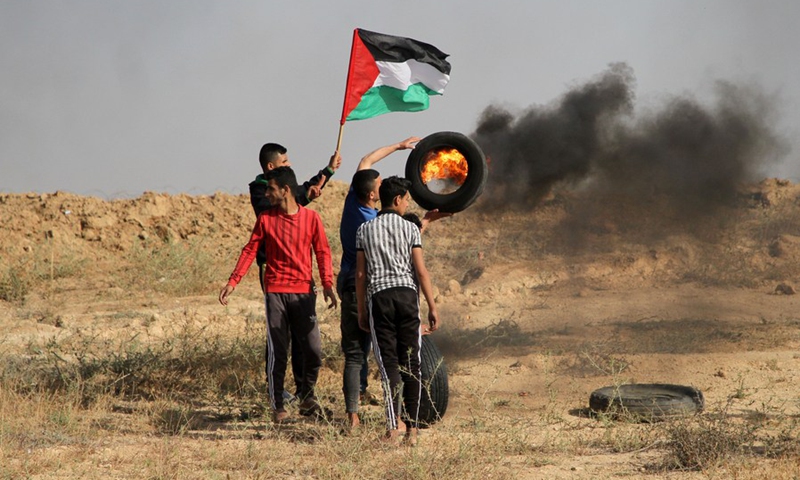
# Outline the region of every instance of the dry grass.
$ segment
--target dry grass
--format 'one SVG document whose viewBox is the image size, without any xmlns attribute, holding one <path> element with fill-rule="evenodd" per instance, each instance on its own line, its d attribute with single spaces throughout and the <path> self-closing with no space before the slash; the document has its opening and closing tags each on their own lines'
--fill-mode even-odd
<svg viewBox="0 0 800 480">
<path fill-rule="evenodd" d="M 128 256 L 129 266 L 123 276 L 128 288 L 132 287 L 144 291 L 151 290 L 177 296 L 204 293 L 219 282 L 219 269 L 215 259 L 208 252 L 208 248 L 199 241 L 180 242 L 155 240 L 136 244 Z"/>
<path fill-rule="evenodd" d="M 451 382 L 451 404 L 443 421 L 424 431 L 418 449 L 389 448 L 379 442 L 384 427 L 381 409 L 366 410 L 361 434 L 345 435 L 342 415 L 341 360 L 336 312 L 319 311 L 325 359 L 318 386 L 319 399 L 338 414 L 331 422 L 300 421 L 278 428 L 270 422 L 265 403 L 263 319 L 260 309 L 225 313 L 243 319 L 243 328 L 209 313 L 161 311 L 157 299 L 199 294 L 214 295 L 232 265 L 201 242 L 161 240 L 155 235 L 117 256 L 116 270 L 104 277 L 121 291 L 102 288 L 92 300 L 137 299 L 118 309 L 96 313 L 97 328 L 58 328 L 66 296 L 81 289 L 66 281 L 80 277 L 90 257 L 54 257 L 45 240 L 41 255 L 9 257 L 0 272 L 0 297 L 20 313 L 14 320 L 50 327 L 55 334 L 33 338 L 22 349 L 0 347 L 0 478 L 139 478 L 156 479 L 387 478 L 392 479 L 591 478 L 580 466 L 609 456 L 614 466 L 598 475 L 655 478 L 798 478 L 800 428 L 795 406 L 754 401 L 772 396 L 769 389 L 793 381 L 792 368 L 777 360 L 746 366 L 723 381 L 705 376 L 723 402 L 694 418 L 648 425 L 626 418 L 584 415 L 586 381 L 621 384 L 643 375 L 639 362 L 649 354 L 669 358 L 708 352 L 747 352 L 758 348 L 777 349 L 797 344 L 797 323 L 762 324 L 726 322 L 705 318 L 639 319 L 620 318 L 589 326 L 527 325 L 513 313 L 468 329 L 449 324 L 435 340 L 447 358 Z M 455 279 L 465 284 L 467 276 L 496 263 L 536 262 L 515 296 L 555 289 L 555 272 L 568 271 L 575 288 L 603 289 L 606 278 L 590 275 L 592 267 L 607 262 L 622 275 L 641 264 L 650 269 L 630 282 L 696 282 L 708 285 L 743 287 L 761 285 L 773 278 L 800 278 L 800 264 L 768 255 L 770 245 L 778 235 L 800 235 L 800 217 L 795 206 L 747 210 L 726 225 L 730 239 L 705 237 L 687 247 L 650 237 L 628 240 L 638 232 L 613 222 L 565 223 L 564 199 L 557 198 L 534 212 L 506 212 L 500 217 L 472 211 L 461 214 L 463 221 L 489 228 L 465 231 L 459 222 L 444 220 L 426 238 L 426 259 L 440 280 Z M 528 362 L 540 367 L 523 381 L 541 380 L 537 399 L 521 397 L 519 389 L 537 387 L 501 384 L 509 369 L 497 366 L 497 356 L 515 365 Z M 130 333 L 108 335 L 102 328 L 112 321 L 135 326 Z M 242 300 L 258 301 L 259 290 L 244 285 L 237 293 Z M 661 269 L 662 259 L 688 268 Z M 477 379 L 470 368 L 491 370 Z M 339 251 L 329 219 L 332 248 Z M 164 332 L 145 336 L 154 326 Z M 771 376 L 773 384 L 753 381 Z M 566 242 L 568 232 L 579 236 Z"/>
<path fill-rule="evenodd" d="M 475 401 L 482 410 L 444 431 L 426 430 L 421 437 L 424 447 L 410 450 L 385 447 L 379 440 L 383 432 L 382 414 L 378 411 L 366 415 L 363 431 L 357 436 L 345 436 L 340 422 L 298 422 L 278 429 L 262 417 L 224 417 L 218 404 L 200 409 L 197 398 L 182 401 L 161 399 L 148 402 L 127 400 L 118 394 L 106 395 L 87 406 L 79 389 L 68 389 L 49 394 L 43 391 L 31 392 L 6 380 L 0 396 L 0 435 L 3 447 L 0 453 L 0 477 L 19 478 L 47 475 L 59 470 L 61 478 L 102 478 L 119 475 L 137 478 L 261 478 L 291 477 L 328 479 L 359 478 L 423 479 L 428 478 L 515 478 L 514 471 L 502 462 L 492 461 L 475 464 L 474 457 L 497 459 L 530 451 L 525 425 Z M 321 388 L 323 396 L 328 393 L 331 372 L 326 372 Z M 137 442 L 123 448 L 135 436 Z"/>
<path fill-rule="evenodd" d="M 7 252 L 1 252 L 0 257 L 4 257 L 4 264 L 0 271 L 0 300 L 8 302 L 18 306 L 24 305 L 28 295 L 37 290 L 41 295 L 46 296 L 50 295 L 56 280 L 80 276 L 88 263 L 88 259 L 67 253 L 61 253 L 56 257 L 54 246 L 48 242 L 44 247 L 51 253 L 43 255 L 31 255 L 15 256 Z"/>
<path fill-rule="evenodd" d="M 254 318 L 242 332 L 222 336 L 198 325 L 199 319 L 190 310 L 183 314 L 185 322 L 155 342 L 109 341 L 88 333 L 30 346 L 25 362 L 4 362 L 0 399 L 0 478 L 50 478 L 57 470 L 59 478 L 305 478 L 326 479 L 359 478 L 425 479 L 430 478 L 520 478 L 520 472 L 556 468 L 567 459 L 613 454 L 629 460 L 631 472 L 643 469 L 656 475 L 695 471 L 719 477 L 735 470 L 739 478 L 759 478 L 750 471 L 768 472 L 771 478 L 790 478 L 791 466 L 800 460 L 797 417 L 781 414 L 781 406 L 766 405 L 747 418 L 739 418 L 723 409 L 682 421 L 652 425 L 619 418 L 568 415 L 557 385 L 564 357 L 543 359 L 549 394 L 547 404 L 532 416 L 520 402 L 497 394 L 492 383 L 459 389 L 460 407 L 450 409 L 445 421 L 423 432 L 419 449 L 388 448 L 378 441 L 384 429 L 381 410 L 367 411 L 360 435 L 344 435 L 343 418 L 317 423 L 303 420 L 278 428 L 264 415 L 261 324 Z M 624 381 L 631 363 L 600 346 L 585 347 L 575 354 L 584 359 L 580 369 L 594 368 L 603 376 Z M 340 357 L 331 338 L 324 347 L 329 356 L 320 378 L 318 393 L 324 403 L 336 410 L 341 394 Z M 747 400 L 754 391 L 730 393 L 728 403 Z M 502 328 L 516 333 L 513 322 L 489 326 L 487 333 Z"/>
</svg>

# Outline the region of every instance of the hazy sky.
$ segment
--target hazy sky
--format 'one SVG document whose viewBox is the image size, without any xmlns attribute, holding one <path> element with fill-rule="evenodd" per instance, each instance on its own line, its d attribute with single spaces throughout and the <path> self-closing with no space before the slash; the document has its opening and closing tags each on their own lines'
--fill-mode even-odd
<svg viewBox="0 0 800 480">
<path fill-rule="evenodd" d="M 353 29 L 357 27 L 426 41 L 450 54 L 451 80 L 443 96 L 431 98 L 431 109 L 417 113 L 396 113 L 345 124 L 342 152 L 344 165 L 335 178 L 348 182 L 360 157 L 381 145 L 446 130 L 471 134 L 484 107 L 495 103 L 514 110 L 553 102 L 572 87 L 588 80 L 614 62 L 627 62 L 637 78 L 637 108 L 647 108 L 672 95 L 711 99 L 715 80 L 754 85 L 776 98 L 780 118 L 774 127 L 793 147 L 780 166 L 764 175 L 800 178 L 800 27 L 800 1 L 653 1 L 637 0 L 533 1 L 312 1 L 0 0 L 0 192 L 52 192 L 60 190 L 109 198 L 138 196 L 144 191 L 202 194 L 217 192 L 242 193 L 260 170 L 257 158 L 261 144 L 271 141 L 285 145 L 301 181 L 325 165 L 336 144 Z M 408 154 L 400 151 L 378 165 L 384 175 L 401 174 Z"/>
</svg>

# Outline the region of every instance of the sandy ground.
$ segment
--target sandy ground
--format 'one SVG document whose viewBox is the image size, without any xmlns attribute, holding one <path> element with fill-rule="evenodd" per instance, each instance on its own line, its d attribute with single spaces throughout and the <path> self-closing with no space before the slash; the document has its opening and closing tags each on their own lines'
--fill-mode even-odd
<svg viewBox="0 0 800 480">
<path fill-rule="evenodd" d="M 423 240 L 444 326 L 434 337 L 448 364 L 451 400 L 443 422 L 422 434 L 425 443 L 487 411 L 523 420 L 530 445 L 541 446 L 541 454 L 510 454 L 503 460 L 516 478 L 654 478 L 643 469 L 658 455 L 649 449 L 633 452 L 579 452 L 574 446 L 559 452 L 553 445 L 570 430 L 590 430 L 599 422 L 582 414 L 594 389 L 620 383 L 670 383 L 694 386 L 704 393 L 707 413 L 724 409 L 730 416 L 800 416 L 800 396 L 796 387 L 800 371 L 800 300 L 793 293 L 800 257 L 798 187 L 770 179 L 745 191 L 741 205 L 725 215 L 736 217 L 712 234 L 698 226 L 654 231 L 629 228 L 610 217 L 588 220 L 577 246 L 564 237 L 571 199 L 558 196 L 532 211 L 488 212 L 477 207 L 433 225 Z M 31 291 L 24 302 L 0 302 L 0 331 L 5 355 L 21 355 L 31 342 L 84 330 L 109 338 L 136 333 L 154 338 L 166 335 L 182 315 L 219 330 L 243 329 L 243 317 L 259 318 L 261 305 L 252 273 L 226 309 L 215 300 L 248 234 L 253 218 L 246 196 L 220 195 L 195 197 L 146 194 L 139 199 L 110 201 L 59 193 L 54 194 L 0 195 L 0 251 L 4 270 L 20 265 L 39 269 L 42 282 Z M 148 238 L 198 244 L 219 266 L 204 293 L 188 296 L 172 295 L 125 287 L 132 254 Z M 346 185 L 334 182 L 314 207 L 323 216 L 337 261 L 340 253 L 336 232 Z M 121 434 L 87 462 L 101 465 L 114 449 L 148 450 L 152 438 Z M 338 340 L 338 316 L 333 312 L 320 314 L 324 337 Z M 85 258 L 77 274 L 58 276 L 56 269 Z M 200 435 L 185 442 L 186 449 L 201 449 L 206 440 Z M 703 478 L 694 473 L 679 473 L 669 477 Z M 223 448 L 236 449 L 237 439 L 229 439 Z M 343 401 L 336 398 L 337 415 L 343 415 Z"/>
</svg>

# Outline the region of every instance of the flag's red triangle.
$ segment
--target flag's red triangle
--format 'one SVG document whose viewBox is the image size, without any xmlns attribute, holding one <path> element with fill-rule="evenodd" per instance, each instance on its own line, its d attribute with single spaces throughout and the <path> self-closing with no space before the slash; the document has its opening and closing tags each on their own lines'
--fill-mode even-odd
<svg viewBox="0 0 800 480">
<path fill-rule="evenodd" d="M 379 74 L 379 70 L 373 56 L 364 44 L 358 34 L 358 29 L 354 29 L 354 33 L 347 79 L 341 123 L 343 125 L 350 112 L 357 107 L 363 95 L 371 88 Z"/>
</svg>

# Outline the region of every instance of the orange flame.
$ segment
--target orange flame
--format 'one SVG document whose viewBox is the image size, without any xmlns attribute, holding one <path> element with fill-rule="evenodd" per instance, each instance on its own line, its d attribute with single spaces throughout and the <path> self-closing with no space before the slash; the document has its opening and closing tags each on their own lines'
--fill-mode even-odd
<svg viewBox="0 0 800 480">
<path fill-rule="evenodd" d="M 467 160 L 459 150 L 452 148 L 445 148 L 428 152 L 424 160 L 425 162 L 421 174 L 422 181 L 426 184 L 433 180 L 448 180 L 459 186 L 463 185 L 468 175 L 468 167 Z"/>
</svg>

